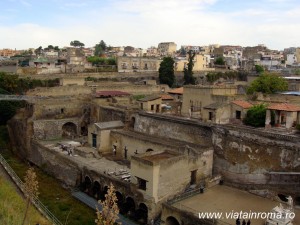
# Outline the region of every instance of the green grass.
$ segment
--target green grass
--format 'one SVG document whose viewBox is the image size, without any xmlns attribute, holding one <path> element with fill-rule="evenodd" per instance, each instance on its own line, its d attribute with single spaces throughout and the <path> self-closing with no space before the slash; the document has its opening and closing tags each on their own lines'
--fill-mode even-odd
<svg viewBox="0 0 300 225">
<path fill-rule="evenodd" d="M 26 206 L 25 200 L 18 194 L 13 186 L 6 180 L 0 176 L 0 224 L 18 225 L 22 224 L 23 219 Z M 44 218 L 32 205 L 29 209 L 27 216 L 26 225 L 34 225 L 38 223 L 45 225 L 50 225 L 51 223 Z"/>
<path fill-rule="evenodd" d="M 36 173 L 39 184 L 39 198 L 44 205 L 64 224 L 73 225 L 94 225 L 95 223 L 96 214 L 94 210 L 91 209 L 74 198 L 72 196 L 70 192 L 62 187 L 60 182 L 59 182 L 54 178 L 48 175 L 37 168 L 35 168 Z M 25 175 L 26 171 L 29 167 L 28 165 L 17 158 L 10 153 L 5 152 L 4 156 L 10 165 L 22 180 Z"/>
</svg>

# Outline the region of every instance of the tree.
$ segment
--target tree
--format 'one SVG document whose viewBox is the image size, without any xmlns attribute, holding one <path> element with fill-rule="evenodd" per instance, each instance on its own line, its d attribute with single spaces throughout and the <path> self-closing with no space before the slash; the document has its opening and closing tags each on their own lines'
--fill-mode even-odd
<svg viewBox="0 0 300 225">
<path fill-rule="evenodd" d="M 81 42 L 77 40 L 73 40 L 75 41 L 71 41 L 70 44 L 71 46 L 76 47 L 83 47 L 86 45 Z"/>
<path fill-rule="evenodd" d="M 182 46 L 181 45 L 180 54 L 182 56 L 186 56 L 187 53 L 184 47 Z"/>
<path fill-rule="evenodd" d="M 264 67 L 260 65 L 255 65 L 255 71 L 259 74 L 263 73 L 264 71 Z"/>
<path fill-rule="evenodd" d="M 107 49 L 107 47 L 106 43 L 102 40 L 98 43 L 100 44 L 96 44 L 95 49 L 94 55 L 97 56 L 103 55 Z"/>
<path fill-rule="evenodd" d="M 196 53 L 190 50 L 188 53 L 188 60 L 187 69 L 185 66 L 183 73 L 184 71 L 184 84 L 190 84 L 195 85 L 196 81 L 195 77 L 193 75 L 193 71 L 194 61 L 193 61 L 196 55 Z"/>
<path fill-rule="evenodd" d="M 41 46 L 36 49 L 35 50 L 35 54 L 38 56 L 42 54 L 43 50 L 42 46 Z"/>
<path fill-rule="evenodd" d="M 96 208 L 96 213 L 97 217 L 95 221 L 96 224 L 99 225 L 115 225 L 118 218 L 119 210 L 117 203 L 117 199 L 115 191 L 115 187 L 111 183 L 105 196 L 105 200 L 103 201 L 99 200 L 100 205 L 101 203 L 102 209 L 100 212 L 98 208 Z"/>
<path fill-rule="evenodd" d="M 218 57 L 217 59 L 216 57 L 215 64 L 218 65 L 225 65 L 225 62 L 223 57 Z"/>
<path fill-rule="evenodd" d="M 271 94 L 282 91 L 286 91 L 288 88 L 288 84 L 286 80 L 282 77 L 277 74 L 265 73 L 263 73 L 251 83 L 250 87 L 247 90 L 247 94 L 252 94 L 256 92 L 261 92 L 267 94 Z"/>
<path fill-rule="evenodd" d="M 159 79 L 161 84 L 166 84 L 170 87 L 172 87 L 175 81 L 174 68 L 174 62 L 173 58 L 169 57 L 164 57 L 162 62 L 160 63 L 159 74 Z"/>
<path fill-rule="evenodd" d="M 26 206 L 24 218 L 22 224 L 23 225 L 25 224 L 26 219 L 28 212 L 28 208 L 29 210 L 30 203 L 34 197 L 38 195 L 38 183 L 37 179 L 36 174 L 33 168 L 29 168 L 26 173 L 24 180 L 25 180 L 24 187 L 24 193 L 27 201 Z"/>
</svg>

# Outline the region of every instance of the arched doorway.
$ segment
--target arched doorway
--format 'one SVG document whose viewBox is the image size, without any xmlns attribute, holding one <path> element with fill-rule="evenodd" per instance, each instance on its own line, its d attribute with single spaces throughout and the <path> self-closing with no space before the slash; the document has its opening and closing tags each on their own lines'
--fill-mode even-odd
<svg viewBox="0 0 300 225">
<path fill-rule="evenodd" d="M 121 214 L 123 214 L 123 210 L 124 198 L 122 194 L 123 193 L 121 193 L 118 191 L 116 191 L 117 203 L 119 209 Z"/>
<path fill-rule="evenodd" d="M 106 186 L 103 188 L 103 192 L 102 193 L 101 191 L 100 198 L 102 201 L 105 200 L 105 196 L 108 192 L 108 186 Z"/>
<path fill-rule="evenodd" d="M 65 123 L 62 127 L 62 137 L 69 137 L 69 138 L 73 137 L 77 135 L 77 127 L 74 123 L 70 122 Z"/>
<path fill-rule="evenodd" d="M 177 219 L 171 216 L 167 218 L 166 221 L 166 225 L 180 225 L 180 224 L 177 220 Z"/>
<path fill-rule="evenodd" d="M 149 148 L 145 151 L 148 152 L 150 152 L 155 151 L 153 149 Z"/>
<path fill-rule="evenodd" d="M 89 176 L 85 176 L 84 182 L 82 186 L 82 191 L 88 194 L 92 193 L 91 192 L 92 182 Z"/>
<path fill-rule="evenodd" d="M 101 191 L 101 187 L 99 182 L 97 181 L 95 181 L 92 189 L 92 193 L 93 197 L 94 197 L 98 200 L 100 199 Z"/>
<path fill-rule="evenodd" d="M 138 210 L 136 211 L 136 215 L 137 221 L 138 219 L 141 223 L 146 224 L 147 224 L 148 216 L 148 208 L 144 203 L 140 203 L 139 206 Z"/>
<path fill-rule="evenodd" d="M 131 218 L 135 218 L 135 203 L 133 198 L 129 197 L 127 197 L 125 202 L 123 206 L 124 210 L 124 214 L 129 214 L 127 215 Z"/>
</svg>

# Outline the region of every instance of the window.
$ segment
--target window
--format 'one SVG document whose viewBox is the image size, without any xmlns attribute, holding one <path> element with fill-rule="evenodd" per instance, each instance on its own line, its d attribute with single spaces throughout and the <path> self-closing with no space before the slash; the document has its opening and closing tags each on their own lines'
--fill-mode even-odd
<svg viewBox="0 0 300 225">
<path fill-rule="evenodd" d="M 151 105 L 151 109 L 153 112 L 154 108 L 154 105 Z"/>
<path fill-rule="evenodd" d="M 146 185 L 147 181 L 141 178 L 137 177 L 138 184 L 138 188 L 142 190 L 146 190 Z"/>
<path fill-rule="evenodd" d="M 140 103 L 140 106 L 142 110 L 143 108 L 143 103 Z"/>
<path fill-rule="evenodd" d="M 241 119 L 241 111 L 236 110 L 236 119 Z"/>
<path fill-rule="evenodd" d="M 64 108 L 61 108 L 61 113 L 64 113 Z"/>
</svg>

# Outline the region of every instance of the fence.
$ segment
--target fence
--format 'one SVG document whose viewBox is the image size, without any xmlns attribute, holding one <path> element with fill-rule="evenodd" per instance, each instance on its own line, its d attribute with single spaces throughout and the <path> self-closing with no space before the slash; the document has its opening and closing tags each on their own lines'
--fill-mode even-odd
<svg viewBox="0 0 300 225">
<path fill-rule="evenodd" d="M 44 216 L 55 225 L 63 225 L 49 210 L 46 206 L 41 203 L 37 196 L 33 196 L 32 200 L 31 198 L 32 203 L 41 213 Z M 0 163 L 7 172 L 14 182 L 23 193 L 24 193 L 24 184 L 14 171 L 6 161 L 0 153 Z"/>
</svg>

